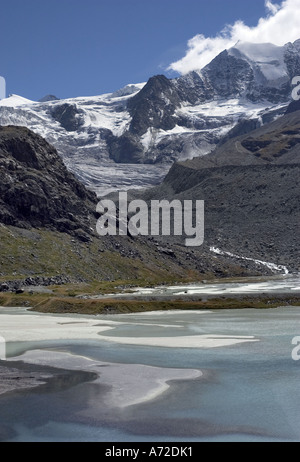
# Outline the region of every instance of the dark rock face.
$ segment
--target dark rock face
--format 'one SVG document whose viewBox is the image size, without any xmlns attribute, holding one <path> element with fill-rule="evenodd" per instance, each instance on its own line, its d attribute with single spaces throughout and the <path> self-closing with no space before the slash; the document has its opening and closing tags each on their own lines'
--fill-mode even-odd
<svg viewBox="0 0 300 462">
<path fill-rule="evenodd" d="M 189 176 L 194 175 L 191 179 L 195 183 L 194 187 L 177 193 L 176 198 L 184 199 L 205 200 L 205 245 L 217 247 L 232 254 L 287 266 L 290 271 L 299 271 L 300 265 L 300 252 L 297 234 L 300 219 L 299 212 L 299 195 L 294 191 L 299 191 L 299 179 L 300 171 L 299 164 L 265 165 L 250 166 L 230 166 L 204 170 L 197 172 L 190 172 L 183 169 L 172 174 L 180 175 L 183 182 L 188 180 Z"/>
<path fill-rule="evenodd" d="M 77 109 L 75 104 L 70 104 L 66 103 L 53 108 L 51 113 L 53 118 L 61 124 L 63 128 L 70 132 L 74 131 L 74 132 L 78 130 L 82 124 L 82 122 L 79 117 L 80 113 Z"/>
<path fill-rule="evenodd" d="M 243 119 L 223 138 L 222 139 L 219 144 L 219 145 L 223 145 L 224 144 L 231 139 L 235 138 L 235 137 L 243 135 L 253 131 L 260 127 L 260 123 L 258 119 Z"/>
<path fill-rule="evenodd" d="M 300 75 L 299 71 L 300 69 L 300 53 L 299 55 L 300 49 L 300 40 L 298 40 L 293 43 L 288 43 L 286 46 L 285 55 L 284 60 L 285 58 L 285 63 L 287 67 L 290 78 L 292 78 L 298 75 Z"/>
<path fill-rule="evenodd" d="M 228 98 L 234 95 L 238 96 L 242 96 L 246 89 L 246 85 L 254 79 L 253 71 L 249 64 L 240 56 L 231 56 L 226 50 L 219 55 L 207 66 L 203 69 L 203 73 L 210 82 L 214 90 L 214 95 Z"/>
<path fill-rule="evenodd" d="M 173 116 L 175 109 L 180 105 L 180 99 L 171 81 L 162 75 L 159 75 L 151 78 L 143 89 L 135 96 L 130 99 L 128 103 L 128 108 L 132 119 L 129 131 L 140 136 L 146 133 L 149 127 L 157 128 L 165 130 L 170 130 L 175 127 L 176 124 Z"/>
<path fill-rule="evenodd" d="M 176 109 L 180 104 L 180 99 L 171 81 L 161 74 L 151 78 L 142 90 L 128 101 L 128 109 L 132 118 L 129 129 L 121 137 L 111 136 L 108 142 L 110 157 L 117 163 L 151 163 L 151 155 L 145 156 L 145 150 L 141 142 L 140 137 L 146 133 L 149 128 L 168 130 L 172 130 L 176 124 L 176 118 L 173 116 Z"/>
<path fill-rule="evenodd" d="M 22 227 L 47 227 L 72 234 L 82 239 L 88 239 L 90 232 L 90 225 L 97 198 L 91 193 L 69 173 L 54 148 L 43 139 L 26 128 L 16 127 L 0 127 L 0 223 Z"/>
<path fill-rule="evenodd" d="M 109 147 L 110 157 L 117 163 L 134 163 L 138 164 L 144 162 L 144 150 L 142 145 L 139 140 L 139 138 L 130 132 L 126 132 L 125 134 L 120 137 L 118 137 L 111 135 L 108 145 Z"/>
<path fill-rule="evenodd" d="M 58 276 L 50 277 L 41 277 L 43 276 L 36 277 L 29 277 L 23 280 L 8 281 L 0 285 L 0 292 L 5 292 L 14 291 L 17 293 L 22 293 L 25 291 L 21 288 L 27 287 L 26 288 L 41 286 L 46 287 L 54 285 L 62 285 L 67 284 L 73 282 L 69 277 L 62 275 Z"/>
<path fill-rule="evenodd" d="M 146 200 L 158 199 L 205 200 L 205 235 L 204 248 L 195 250 L 201 259 L 201 253 L 213 246 L 236 255 L 286 266 L 291 271 L 299 271 L 300 267 L 299 225 L 300 221 L 299 196 L 300 184 L 300 111 L 279 118 L 274 122 L 244 135 L 232 139 L 217 148 L 212 154 L 189 161 L 174 164 L 162 185 L 143 194 Z"/>
<path fill-rule="evenodd" d="M 195 104 L 203 102 L 212 100 L 214 96 L 214 88 L 209 80 L 206 75 L 200 75 L 197 71 L 192 71 L 186 75 L 177 79 L 173 81 L 176 87 L 181 100 L 187 102 L 191 104 Z"/>
<path fill-rule="evenodd" d="M 50 95 L 47 95 L 40 99 L 39 102 L 44 103 L 44 102 L 57 101 L 60 99 L 58 98 L 54 95 L 48 94 Z"/>
<path fill-rule="evenodd" d="M 286 111 L 286 114 L 292 113 L 300 110 L 300 100 L 296 101 L 292 101 L 288 107 Z"/>
</svg>

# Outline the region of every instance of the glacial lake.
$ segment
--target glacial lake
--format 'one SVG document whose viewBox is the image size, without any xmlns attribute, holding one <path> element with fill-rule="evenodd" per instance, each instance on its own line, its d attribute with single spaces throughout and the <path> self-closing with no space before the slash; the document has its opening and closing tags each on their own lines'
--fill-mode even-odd
<svg viewBox="0 0 300 462">
<path fill-rule="evenodd" d="M 100 361 L 108 364 L 151 366 L 167 372 L 171 369 L 202 371 L 202 377 L 183 380 L 172 380 L 168 382 L 169 388 L 153 397 L 126 407 L 112 407 L 107 400 L 110 387 L 97 385 L 91 380 L 64 387 L 54 381 L 48 387 L 23 390 L 0 396 L 0 427 L 5 427 L 9 441 L 89 441 L 112 442 L 259 441 L 300 441 L 300 397 L 299 393 L 300 361 L 292 360 L 293 338 L 300 335 L 300 307 L 282 307 L 269 310 L 255 310 L 251 309 L 202 312 L 165 312 L 79 318 L 94 319 L 100 324 L 111 320 L 116 323 L 111 330 L 99 333 L 99 339 L 90 339 L 11 342 L 7 344 L 7 359 L 18 359 L 24 352 L 43 354 L 65 354 L 91 361 Z M 217 347 L 176 347 L 176 340 L 205 335 L 215 338 L 249 338 L 248 342 Z M 1 327 L 1 316 L 8 313 L 13 317 L 20 313 L 25 317 L 31 315 L 23 309 L 2 309 L 0 311 L 0 331 Z M 132 375 L 132 394 L 140 380 L 137 373 Z M 155 341 L 163 338 L 170 342 L 170 346 L 156 346 Z M 122 367 L 114 380 L 122 385 Z M 70 323 L 77 321 L 79 316 L 69 315 Z M 140 338 L 149 340 L 148 344 L 138 344 Z M 130 344 L 130 337 L 137 343 Z M 40 315 L 44 321 L 48 315 Z"/>
</svg>

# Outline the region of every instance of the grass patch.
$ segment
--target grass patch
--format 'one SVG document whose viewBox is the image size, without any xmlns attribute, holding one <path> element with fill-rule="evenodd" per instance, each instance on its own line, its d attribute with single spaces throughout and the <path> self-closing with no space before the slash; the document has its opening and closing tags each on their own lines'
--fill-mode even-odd
<svg viewBox="0 0 300 462">
<path fill-rule="evenodd" d="M 21 306 L 32 307 L 33 311 L 46 313 L 75 314 L 86 314 L 90 315 L 101 314 L 111 314 L 134 313 L 152 311 L 187 310 L 221 310 L 228 309 L 232 310 L 241 309 L 272 309 L 281 306 L 300 306 L 300 296 L 281 295 L 271 296 L 245 296 L 230 298 L 225 297 L 206 300 L 207 301 L 197 300 L 128 300 L 104 299 L 99 300 L 87 299 L 77 299 L 73 297 L 61 297 L 38 294 L 26 295 L 4 294 L 0 296 L 0 306 L 15 307 Z"/>
<path fill-rule="evenodd" d="M 62 275 L 77 283 L 71 288 L 68 284 L 68 290 L 75 295 L 83 292 L 92 293 L 108 293 L 114 291 L 114 286 L 127 284 L 149 286 L 163 283 L 170 284 L 178 282 L 193 282 L 201 277 L 197 271 L 185 269 L 176 261 L 157 254 L 153 249 L 137 240 L 133 242 L 124 237 L 125 256 L 116 249 L 110 247 L 110 241 L 96 237 L 89 243 L 80 242 L 67 234 L 45 229 L 21 229 L 0 224 L 0 240 L 1 244 L 0 267 L 0 283 L 10 280 L 21 280 L 31 277 L 50 277 Z M 55 289 L 57 293 L 66 295 L 65 287 Z M 130 257 L 130 250 L 138 252 L 138 257 Z M 207 279 L 206 275 L 201 276 Z M 80 281 L 85 281 L 81 285 Z"/>
</svg>

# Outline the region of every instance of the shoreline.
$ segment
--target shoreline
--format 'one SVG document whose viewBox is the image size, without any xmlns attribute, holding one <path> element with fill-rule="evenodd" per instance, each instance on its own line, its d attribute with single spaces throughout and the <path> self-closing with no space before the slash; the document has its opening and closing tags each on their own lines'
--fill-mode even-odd
<svg viewBox="0 0 300 462">
<path fill-rule="evenodd" d="M 199 370 L 156 368 L 144 365 L 107 363 L 62 352 L 56 351 L 42 350 L 36 351 L 37 345 L 34 351 L 30 350 L 21 355 L 0 362 L 0 388 L 4 394 L 8 392 L 39 387 L 52 380 L 51 374 L 46 377 L 44 373 L 36 375 L 30 371 L 29 375 L 18 370 L 14 367 L 14 363 L 32 364 L 36 366 L 47 366 L 59 369 L 95 373 L 99 376 L 93 383 L 97 385 L 104 385 L 112 388 L 111 397 L 111 407 L 118 403 L 118 407 L 125 407 L 151 400 L 168 390 L 170 386 L 168 382 L 174 380 L 186 380 L 199 378 L 204 374 Z M 89 341 L 111 344 L 119 344 L 142 345 L 167 348 L 205 349 L 226 347 L 251 342 L 256 342 L 260 340 L 252 336 L 200 335 L 138 338 L 110 337 L 108 332 L 128 323 L 128 320 L 121 321 L 105 319 L 92 316 L 88 317 L 55 315 L 43 314 L 34 314 L 23 308 L 15 308 L 10 314 L 7 308 L 0 308 L 0 333 L 6 343 L 31 342 L 50 342 Z M 181 327 L 176 324 L 171 325 L 171 320 L 166 323 L 160 323 L 158 327 L 175 328 Z M 135 321 L 131 319 L 130 324 L 140 326 L 139 320 Z M 195 314 L 206 315 L 205 311 L 194 311 Z M 142 324 L 149 327 L 155 325 L 151 322 Z"/>
<path fill-rule="evenodd" d="M 69 389 L 67 397 L 78 396 L 83 398 L 76 409 L 76 421 L 81 422 L 105 421 L 110 422 L 122 416 L 132 417 L 136 412 L 143 411 L 149 405 L 159 406 L 164 400 L 173 399 L 177 390 L 190 390 L 192 386 L 200 387 L 209 380 L 213 365 L 201 361 L 202 356 L 206 354 L 205 349 L 218 348 L 226 350 L 228 346 L 240 345 L 243 351 L 245 342 L 258 342 L 264 339 L 255 331 L 254 323 L 247 331 L 234 329 L 226 330 L 220 320 L 218 326 L 209 328 L 204 325 L 206 316 L 204 311 L 197 311 L 188 322 L 192 323 L 199 318 L 204 335 L 176 336 L 176 331 L 173 337 L 147 337 L 148 347 L 173 348 L 198 348 L 193 354 L 200 359 L 190 363 L 158 363 L 151 365 L 143 359 L 143 355 L 138 356 L 137 364 L 129 364 L 125 361 L 134 361 L 127 354 L 119 356 L 103 356 L 101 352 L 97 353 L 92 349 L 98 345 L 95 338 L 99 341 L 99 348 L 112 348 L 112 342 L 121 343 L 114 351 L 122 350 L 122 344 L 127 343 L 127 337 L 106 338 L 114 327 L 118 328 L 124 324 L 157 326 L 162 327 L 184 327 L 187 311 L 182 312 L 183 316 L 177 316 L 173 320 L 173 313 L 156 313 L 155 319 L 128 319 L 122 316 L 115 320 L 93 317 L 34 314 L 23 308 L 16 308 L 9 314 L 9 309 L 0 309 L 0 317 L 1 335 L 7 336 L 7 340 L 13 342 L 18 340 L 21 334 L 23 342 L 39 339 L 61 339 L 67 336 L 69 340 L 74 339 L 75 349 L 70 341 L 45 344 L 31 343 L 21 345 L 22 350 L 11 344 L 10 354 L 14 356 L 7 362 L 0 362 L 0 390 L 1 388 L 1 366 L 11 368 L 12 373 L 22 364 L 21 368 L 27 368 L 25 377 L 19 373 L 21 389 L 11 388 L 0 396 L 1 402 L 8 405 L 11 398 L 20 396 L 24 398 L 32 394 L 54 393 Z M 32 380 L 36 380 L 35 371 L 44 374 L 42 383 L 28 385 L 28 370 Z M 144 344 L 144 337 L 130 339 L 130 344 L 135 340 L 137 347 Z M 60 378 L 65 374 L 68 380 L 63 389 L 60 389 Z M 259 344 L 249 343 L 249 350 L 259 351 Z M 288 309 L 289 315 L 293 320 L 293 309 Z M 121 329 L 116 335 L 125 334 L 126 330 Z M 88 332 L 86 340 L 91 341 L 90 350 L 88 342 L 83 341 Z M 54 370 L 57 378 L 49 377 Z M 143 328 L 139 335 L 148 334 Z M 256 315 L 252 312 L 251 319 L 256 320 Z M 210 313 L 210 323 L 215 313 Z M 76 348 L 79 344 L 88 348 Z M 263 318 L 272 318 L 271 314 Z M 299 318 L 299 307 L 296 313 Z M 246 312 L 246 321 L 249 316 Z M 210 350 L 213 357 L 214 351 Z"/>
<path fill-rule="evenodd" d="M 216 310 L 257 309 L 271 309 L 286 306 L 300 306 L 300 290 L 294 290 L 290 292 L 279 292 L 265 291 L 262 293 L 250 293 L 246 294 L 228 293 L 195 295 L 195 294 L 157 296 L 149 295 L 138 295 L 133 296 L 129 294 L 121 297 L 112 295 L 100 298 L 93 296 L 89 298 L 79 298 L 72 296 L 67 296 L 40 294 L 24 294 L 20 295 L 8 294 L 0 294 L 0 306 L 7 308 L 23 307 L 34 313 L 61 314 L 104 315 L 124 314 L 163 311 L 193 311 L 197 310 L 206 311 Z"/>
<path fill-rule="evenodd" d="M 0 361 L 0 398 L 20 392 L 24 391 L 27 392 L 33 390 L 46 390 L 57 382 L 65 389 L 76 384 L 89 381 L 93 379 L 95 374 L 94 375 L 84 371 L 71 371 L 67 369 L 59 369 L 55 367 L 55 365 L 48 366 L 44 365 L 32 364 L 28 362 L 23 362 L 18 356 L 5 361 Z"/>
<path fill-rule="evenodd" d="M 176 381 L 182 381 L 200 379 L 204 375 L 202 371 L 194 369 L 163 368 L 150 366 L 139 364 L 130 364 L 114 363 L 99 361 L 65 352 L 53 351 L 32 350 L 25 353 L 21 356 L 16 358 L 11 358 L 11 362 L 18 361 L 24 361 L 24 363 L 37 366 L 52 367 L 63 370 L 87 372 L 96 374 L 97 378 L 90 383 L 100 389 L 105 388 L 104 394 L 105 407 L 123 409 L 152 400 L 160 396 L 170 388 L 169 382 Z M 103 401 L 99 400 L 98 406 L 103 408 Z"/>
<path fill-rule="evenodd" d="M 44 302 L 35 307 L 30 308 L 30 311 L 43 313 L 64 314 L 105 315 L 124 314 L 163 311 L 163 312 L 178 311 L 200 311 L 223 310 L 254 309 L 271 309 L 278 308 L 282 306 L 300 306 L 300 292 L 290 293 L 272 293 L 271 291 L 260 294 L 245 294 L 241 295 L 232 293 L 226 294 L 221 294 L 218 296 L 206 294 L 203 296 L 196 295 L 172 296 L 171 295 L 165 296 L 141 295 L 133 297 L 115 297 L 95 299 L 83 299 L 49 298 Z"/>
<path fill-rule="evenodd" d="M 33 312 L 59 314 L 71 314 L 102 315 L 125 314 L 154 311 L 201 310 L 241 309 L 245 308 L 264 309 L 276 308 L 280 306 L 300 306 L 300 277 L 298 273 L 290 276 L 281 275 L 249 277 L 241 277 L 203 280 L 194 282 L 171 282 L 158 285 L 151 284 L 146 286 L 140 285 L 138 280 L 134 285 L 124 281 L 109 283 L 77 284 L 53 287 L 49 294 L 43 291 L 25 289 L 18 294 L 11 292 L 0 292 L 0 306 L 11 307 L 26 307 Z"/>
</svg>

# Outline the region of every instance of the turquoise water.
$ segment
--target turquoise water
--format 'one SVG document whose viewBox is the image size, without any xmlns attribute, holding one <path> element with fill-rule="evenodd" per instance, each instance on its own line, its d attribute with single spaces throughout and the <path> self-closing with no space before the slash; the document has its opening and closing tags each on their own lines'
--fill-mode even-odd
<svg viewBox="0 0 300 462">
<path fill-rule="evenodd" d="M 64 390 L 58 390 L 55 384 L 45 392 L 38 389 L 24 391 L 0 397 L 0 427 L 5 426 L 10 435 L 7 439 L 14 441 L 137 441 L 300 441 L 300 398 L 299 393 L 300 363 L 292 360 L 292 339 L 300 334 L 300 307 L 289 307 L 273 310 L 253 310 L 217 311 L 202 315 L 194 313 L 168 313 L 109 316 L 103 317 L 122 323 L 108 334 L 115 337 L 147 337 L 210 334 L 240 336 L 254 335 L 260 342 L 212 349 L 187 349 L 124 345 L 108 342 L 99 337 L 99 341 L 40 342 L 8 344 L 8 355 L 14 356 L 31 349 L 51 349 L 68 352 L 107 362 L 130 364 L 141 364 L 166 368 L 195 368 L 204 371 L 204 377 L 194 380 L 172 382 L 170 389 L 156 399 L 121 410 L 109 409 L 105 404 L 105 390 L 101 390 L 92 383 L 83 383 Z M 93 404 L 103 402 L 103 410 L 96 417 L 92 411 Z"/>
</svg>

